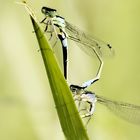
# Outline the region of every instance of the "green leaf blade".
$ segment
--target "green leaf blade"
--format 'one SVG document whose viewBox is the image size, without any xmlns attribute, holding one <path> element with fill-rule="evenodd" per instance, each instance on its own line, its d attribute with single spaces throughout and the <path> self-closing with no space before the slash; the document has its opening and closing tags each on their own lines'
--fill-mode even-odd
<svg viewBox="0 0 140 140">
<path fill-rule="evenodd" d="M 81 119 L 78 112 L 76 107 L 71 93 L 69 87 L 68 87 L 63 75 L 57 63 L 54 53 L 49 44 L 44 34 L 44 32 L 42 32 L 39 26 L 32 17 L 31 18 L 36 35 L 39 45 L 42 56 L 46 70 L 48 77 L 54 100 L 56 108 L 59 118 L 61 126 L 67 140 L 87 140 L 89 139 L 86 131 L 84 127 Z"/>
</svg>

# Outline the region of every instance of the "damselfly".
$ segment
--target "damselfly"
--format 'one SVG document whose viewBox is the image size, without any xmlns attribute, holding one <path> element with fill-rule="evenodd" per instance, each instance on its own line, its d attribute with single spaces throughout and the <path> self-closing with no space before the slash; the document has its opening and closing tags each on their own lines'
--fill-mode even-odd
<svg viewBox="0 0 140 140">
<path fill-rule="evenodd" d="M 45 16 L 45 18 L 40 22 L 46 25 L 45 31 L 47 31 L 49 25 L 52 25 L 53 29 L 52 27 L 51 36 L 54 31 L 60 40 L 64 49 L 64 47 L 66 48 L 68 47 L 67 40 L 67 38 L 75 41 L 81 44 L 83 44 L 79 46 L 87 53 L 92 54 L 96 54 L 96 55 L 100 62 L 100 64 L 96 77 L 82 84 L 82 86 L 76 85 L 70 85 L 70 88 L 73 94 L 75 100 L 79 101 L 79 108 L 82 102 L 84 102 L 89 104 L 89 108 L 86 113 L 82 115 L 82 118 L 89 117 L 88 123 L 94 113 L 95 107 L 95 103 L 97 102 L 104 105 L 115 114 L 120 117 L 128 121 L 139 125 L 140 123 L 140 106 L 135 105 L 127 103 L 115 101 L 99 96 L 94 93 L 90 91 L 85 90 L 86 88 L 95 82 L 100 79 L 101 72 L 103 65 L 103 61 L 101 57 L 103 54 L 105 49 L 106 50 L 110 53 L 107 54 L 112 54 L 113 51 L 111 45 L 100 40 L 95 37 L 92 37 L 86 34 L 75 26 L 66 21 L 65 19 L 57 14 L 57 10 L 55 9 L 50 8 L 46 7 L 42 7 L 42 12 Z M 66 67 L 64 67 L 65 75 L 66 78 L 67 66 L 67 55 L 65 55 L 64 62 Z M 67 51 L 67 49 L 64 50 L 66 51 L 63 51 L 64 55 Z M 56 26 L 59 30 L 59 32 L 56 31 Z M 44 21 L 48 20 L 47 21 L 47 22 Z"/>
<path fill-rule="evenodd" d="M 112 55 L 114 51 L 113 50 L 110 44 L 103 42 L 105 41 L 100 40 L 95 37 L 90 36 L 86 34 L 75 26 L 66 21 L 65 19 L 57 14 L 57 10 L 55 9 L 50 8 L 46 7 L 42 7 L 42 12 L 45 16 L 45 18 L 40 22 L 43 23 L 46 25 L 45 31 L 49 30 L 48 29 L 49 24 L 50 25 L 53 27 L 51 31 L 49 31 L 51 34 L 52 37 L 52 33 L 55 32 L 57 37 L 57 34 L 60 40 L 61 40 L 62 46 L 66 51 L 63 51 L 64 74 L 65 78 L 67 78 L 67 53 L 68 48 L 67 39 L 70 39 L 77 42 L 82 45 L 77 45 L 87 53 L 93 56 L 96 51 L 100 57 L 101 57 L 104 52 L 105 51 L 107 50 L 108 52 L 104 54 L 110 54 Z M 59 32 L 57 32 L 56 28 L 58 28 Z M 102 61 L 101 58 L 100 60 Z M 65 52 L 66 54 L 64 54 Z"/>
<path fill-rule="evenodd" d="M 125 120 L 135 124 L 140 125 L 140 106 L 123 102 L 114 101 L 101 96 L 99 96 L 94 93 L 93 92 L 82 89 L 80 86 L 76 85 L 70 85 L 70 88 L 73 94 L 75 100 L 79 101 L 78 109 L 79 107 L 80 109 L 80 105 L 83 101 L 84 102 L 88 103 L 90 107 L 89 107 L 88 111 L 87 109 L 83 109 L 87 111 L 87 112 L 81 116 L 82 118 L 89 117 L 87 124 L 91 118 L 94 112 L 95 108 L 95 103 L 97 102 L 105 106 L 116 115 L 120 117 Z"/>
</svg>

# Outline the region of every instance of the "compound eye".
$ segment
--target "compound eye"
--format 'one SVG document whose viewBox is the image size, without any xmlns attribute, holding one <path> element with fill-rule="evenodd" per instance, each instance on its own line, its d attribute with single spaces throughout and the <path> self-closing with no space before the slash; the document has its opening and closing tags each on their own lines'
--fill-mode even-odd
<svg viewBox="0 0 140 140">
<path fill-rule="evenodd" d="M 76 88 L 71 85 L 70 86 L 70 90 L 73 92 L 77 91 L 76 90 Z"/>
<path fill-rule="evenodd" d="M 41 11 L 43 14 L 47 14 L 47 11 L 45 7 L 42 7 Z"/>
<path fill-rule="evenodd" d="M 71 88 L 71 91 L 74 92 L 77 90 L 75 88 Z"/>
</svg>

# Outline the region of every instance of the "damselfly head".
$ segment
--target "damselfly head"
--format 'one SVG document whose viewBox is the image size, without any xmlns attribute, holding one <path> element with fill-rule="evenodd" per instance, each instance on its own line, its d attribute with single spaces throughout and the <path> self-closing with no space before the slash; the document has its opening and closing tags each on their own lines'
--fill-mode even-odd
<svg viewBox="0 0 140 140">
<path fill-rule="evenodd" d="M 70 89 L 73 93 L 76 92 L 83 90 L 84 90 L 84 88 L 80 86 L 76 85 L 70 85 Z"/>
<path fill-rule="evenodd" d="M 41 12 L 47 16 L 52 17 L 54 17 L 57 10 L 55 9 L 54 9 L 47 7 L 42 7 Z"/>
</svg>

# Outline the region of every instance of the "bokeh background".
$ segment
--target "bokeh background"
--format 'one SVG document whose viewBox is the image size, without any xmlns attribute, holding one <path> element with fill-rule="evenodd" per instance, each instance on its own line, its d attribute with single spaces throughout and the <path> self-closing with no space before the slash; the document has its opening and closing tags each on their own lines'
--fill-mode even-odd
<svg viewBox="0 0 140 140">
<path fill-rule="evenodd" d="M 45 140 L 49 139 L 56 140 L 63 140 L 64 138 L 58 118 L 52 96 L 41 55 L 38 51 L 38 46 L 29 17 L 23 6 L 15 4 L 15 1 L 9 0 L 4 1 L 0 0 L 0 80 L 0 140 Z M 140 0 L 88 0 L 84 1 L 78 0 L 49 0 L 33 1 L 29 1 L 40 21 L 43 17 L 40 11 L 42 6 L 49 6 L 57 9 L 59 14 L 66 18 L 70 22 L 87 32 L 112 44 L 112 45 L 115 50 L 115 56 L 110 58 L 105 58 L 104 61 L 105 64 L 103 70 L 100 80 L 88 89 L 91 90 L 102 96 L 135 104 L 140 105 L 140 34 Z M 116 117 L 104 107 L 97 104 L 96 111 L 89 124 L 87 130 L 91 140 L 140 140 L 140 126 L 131 124 Z M 80 84 L 94 77 L 97 71 L 98 61 L 84 53 L 73 43 L 69 48 L 69 83 Z M 57 57 L 61 55 L 56 52 Z"/>
</svg>

